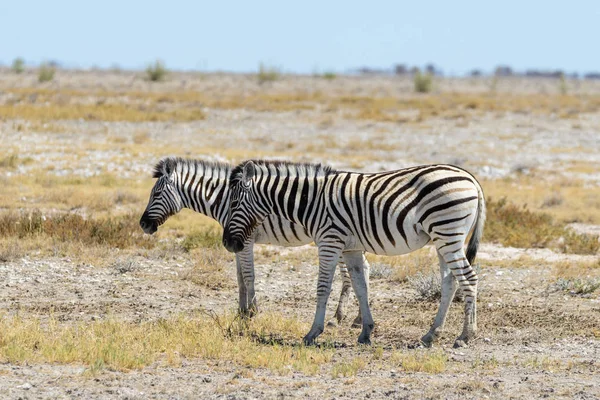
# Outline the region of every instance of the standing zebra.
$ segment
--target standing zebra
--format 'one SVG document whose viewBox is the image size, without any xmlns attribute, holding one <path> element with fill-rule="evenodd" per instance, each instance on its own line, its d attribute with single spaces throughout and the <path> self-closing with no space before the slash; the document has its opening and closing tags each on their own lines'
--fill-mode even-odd
<svg viewBox="0 0 600 400">
<path fill-rule="evenodd" d="M 177 158 L 163 158 L 155 165 L 153 176 L 157 180 L 151 192 L 149 202 L 139 224 L 146 234 L 152 234 L 171 216 L 179 212 L 183 207 L 188 208 L 213 218 L 223 226 L 228 215 L 229 191 L 229 177 L 231 170 L 230 164 Z M 256 303 L 254 283 L 253 243 L 282 245 L 288 247 L 305 245 L 313 240 L 303 227 L 274 215 L 265 219 L 264 224 L 258 227 L 248 241 L 244 250 L 236 255 L 236 260 L 239 294 L 239 306 L 241 314 L 251 314 L 256 311 Z M 335 316 L 338 323 L 345 318 L 344 308 L 347 302 L 351 285 L 350 278 L 346 266 L 340 265 L 343 282 L 340 298 Z M 360 323 L 360 314 L 354 319 L 354 324 Z M 365 266 L 368 270 L 368 264 L 365 259 Z"/>
<path fill-rule="evenodd" d="M 224 229 L 223 242 L 227 250 L 235 252 L 244 251 L 245 242 L 264 219 L 273 215 L 278 215 L 304 227 L 319 247 L 319 275 L 317 287 L 317 307 L 312 328 L 304 338 L 305 344 L 310 344 L 323 332 L 325 311 L 336 263 L 341 253 L 350 269 L 353 287 L 360 304 L 363 326 L 358 342 L 369 343 L 373 324 L 366 293 L 366 280 L 360 264 L 364 251 L 384 255 L 396 255 L 411 252 L 432 242 L 437 250 L 442 278 L 442 295 L 438 312 L 428 333 L 421 338 L 423 344 L 430 346 L 440 334 L 452 299 L 457 289 L 457 281 L 465 296 L 465 314 L 462 334 L 455 340 L 455 347 L 466 345 L 475 335 L 477 328 L 476 317 L 477 275 L 471 265 L 475 259 L 485 220 L 485 204 L 482 189 L 474 177 L 466 171 L 452 165 L 428 165 L 387 172 L 367 174 L 337 171 L 319 164 L 300 164 L 259 160 L 244 162 L 233 169 L 230 180 L 230 213 Z"/>
</svg>

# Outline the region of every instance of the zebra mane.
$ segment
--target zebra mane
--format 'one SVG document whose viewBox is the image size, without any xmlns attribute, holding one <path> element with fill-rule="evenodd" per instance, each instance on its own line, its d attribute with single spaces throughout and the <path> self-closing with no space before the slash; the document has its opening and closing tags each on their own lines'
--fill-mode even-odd
<svg viewBox="0 0 600 400">
<path fill-rule="evenodd" d="M 231 170 L 232 165 L 222 162 L 208 161 L 196 159 L 186 159 L 179 157 L 165 157 L 156 164 L 153 171 L 153 178 L 159 178 L 166 175 L 170 175 L 175 170 L 185 165 L 189 167 L 196 166 L 195 170 L 199 170 L 201 168 L 204 170 L 208 169 L 225 170 L 226 173 Z"/>
<path fill-rule="evenodd" d="M 266 167 L 267 170 L 275 169 L 279 172 L 286 176 L 326 176 L 337 171 L 327 165 L 324 165 L 320 163 L 298 163 L 280 160 L 246 160 L 232 169 L 230 176 L 230 183 L 236 181 L 242 178 L 244 168 L 247 163 L 252 162 L 257 168 Z"/>
</svg>

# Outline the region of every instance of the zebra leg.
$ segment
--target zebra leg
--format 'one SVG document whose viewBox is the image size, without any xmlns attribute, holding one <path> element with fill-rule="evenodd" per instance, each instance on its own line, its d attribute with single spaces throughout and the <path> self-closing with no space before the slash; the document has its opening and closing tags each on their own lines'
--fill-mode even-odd
<svg viewBox="0 0 600 400">
<path fill-rule="evenodd" d="M 370 265 L 363 252 L 363 267 L 365 280 L 366 284 L 367 294 L 367 301 L 368 299 L 370 273 Z M 362 314 L 359 306 L 359 311 L 357 317 L 355 317 L 351 326 L 353 328 L 360 328 L 362 325 Z"/>
<path fill-rule="evenodd" d="M 457 289 L 457 283 L 455 278 L 447 264 L 445 262 L 442 256 L 438 252 L 438 256 L 440 265 L 441 283 L 441 299 L 438 311 L 433 323 L 428 333 L 421 338 L 421 342 L 427 347 L 431 347 L 432 345 L 442 332 L 447 314 Z"/>
<path fill-rule="evenodd" d="M 447 251 L 442 255 L 444 262 L 448 265 L 451 272 L 465 296 L 464 321 L 463 330 L 460 336 L 455 340 L 454 347 L 463 347 L 467 345 L 469 341 L 476 336 L 477 330 L 476 309 L 478 276 L 467 260 L 462 244 L 459 249 L 451 252 Z"/>
<path fill-rule="evenodd" d="M 246 305 L 244 309 L 241 309 L 243 315 L 251 317 L 258 312 L 258 308 L 257 304 L 254 284 L 255 284 L 254 262 L 253 255 L 253 241 L 245 245 L 243 250 L 235 254 L 238 260 L 239 260 L 241 273 L 246 292 Z"/>
<path fill-rule="evenodd" d="M 341 240 L 333 241 L 334 240 L 323 243 L 318 243 L 319 247 L 319 273 L 317 287 L 317 305 L 313 324 L 308 334 L 303 339 L 304 345 L 312 345 L 317 337 L 323 332 L 327 301 L 330 294 L 334 273 L 342 251 L 342 244 Z"/>
<path fill-rule="evenodd" d="M 239 303 L 239 307 L 238 311 L 240 315 L 245 316 L 249 315 L 248 300 L 247 291 L 245 283 L 243 278 L 242 267 L 239 255 L 236 253 L 236 267 L 238 286 Z"/>
<path fill-rule="evenodd" d="M 345 252 L 343 255 L 350 272 L 354 291 L 359 301 L 360 313 L 362 321 L 362 331 L 358 339 L 358 342 L 364 344 L 371 344 L 370 337 L 374 324 L 368 302 L 368 278 L 364 275 L 368 274 L 368 269 L 366 259 L 362 251 L 355 251 L 351 252 Z"/>
<path fill-rule="evenodd" d="M 339 269 L 342 280 L 342 287 L 340 296 L 335 314 L 335 320 L 328 321 L 328 326 L 336 326 L 342 322 L 345 318 L 345 308 L 348 303 L 349 297 L 349 292 L 352 285 L 350 275 L 347 266 L 340 261 L 339 265 Z"/>
</svg>

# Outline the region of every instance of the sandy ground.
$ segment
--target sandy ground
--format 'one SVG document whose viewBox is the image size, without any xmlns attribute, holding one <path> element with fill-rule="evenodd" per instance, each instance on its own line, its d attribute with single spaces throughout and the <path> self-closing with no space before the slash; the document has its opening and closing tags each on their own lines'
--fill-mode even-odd
<svg viewBox="0 0 600 400">
<path fill-rule="evenodd" d="M 105 371 L 91 377 L 82 365 L 0 364 L 0 398 L 109 398 L 132 399 L 161 398 L 179 399 L 212 398 L 234 399 L 269 398 L 498 398 L 557 398 L 600 399 L 600 295 L 576 296 L 552 289 L 552 263 L 595 260 L 596 256 L 562 255 L 546 249 L 513 249 L 485 243 L 479 252 L 482 271 L 479 305 L 480 337 L 466 349 L 450 348 L 460 329 L 461 305 L 454 303 L 445 333 L 438 345 L 450 359 L 445 372 L 432 374 L 366 367 L 353 378 L 333 378 L 328 372 L 314 377 L 296 373 L 281 375 L 262 369 L 250 371 L 232 363 L 185 359 L 180 367 L 154 365 L 132 372 Z M 465 166 L 479 177 L 501 179 L 534 168 L 552 180 L 565 164 L 582 161 L 599 164 L 600 114 L 583 114 L 575 124 L 572 120 L 523 114 L 484 115 L 464 122 L 433 118 L 420 126 L 352 120 L 337 115 L 323 123 L 321 111 L 304 111 L 282 113 L 208 109 L 206 120 L 186 123 L 113 123 L 82 121 L 56 122 L 57 132 L 17 129 L 24 121 L 0 120 L 0 141 L 35 161 L 5 174 L 27 174 L 36 169 L 50 168 L 59 176 L 90 176 L 107 171 L 125 177 L 148 176 L 159 156 L 174 155 L 232 161 L 241 160 L 248 154 L 311 161 L 325 161 L 338 168 L 366 171 L 385 170 L 433 162 L 447 162 Z M 47 319 L 51 316 L 62 322 L 99 320 L 111 317 L 138 322 L 206 310 L 233 310 L 237 298 L 233 262 L 226 270 L 233 285 L 216 292 L 180 278 L 194 261 L 183 254 L 169 260 L 149 252 L 123 256 L 134 263 L 128 271 L 75 262 L 68 258 L 44 258 L 33 254 L 0 264 L 0 308 L 3 314 Z M 269 247 L 265 250 L 281 256 L 257 259 L 257 285 L 261 311 L 277 310 L 311 322 L 315 303 L 316 266 L 306 261 L 297 266 L 293 254 L 314 251 L 312 247 L 285 250 Z M 411 286 L 373 278 L 371 302 L 376 325 L 373 342 L 388 352 L 393 348 L 408 349 L 428 328 L 438 304 L 418 300 Z M 312 89 L 348 93 L 401 92 L 410 89 L 410 81 L 391 87 L 389 78 L 371 77 L 317 82 Z M 240 90 L 258 90 L 251 78 L 222 75 L 200 80 L 182 74 L 168 85 L 183 85 L 188 89 L 214 91 L 235 87 Z M 347 320 L 337 329 L 344 346 L 336 356 L 348 359 L 364 351 L 355 344 L 358 333 Z M 140 89 L 146 86 L 132 75 L 106 75 L 101 82 L 108 88 Z M 94 86 L 96 75 L 58 76 L 62 88 Z M 450 79 L 442 83 L 441 91 L 468 87 L 474 92 L 487 90 L 486 83 Z M 582 179 L 592 185 L 600 184 L 600 173 L 593 171 L 561 171 L 560 178 Z M 148 140 L 135 155 L 124 152 L 119 143 L 130 144 L 136 131 L 148 132 Z M 19 82 L 0 74 L 2 88 L 34 85 L 32 75 Z M 303 79 L 285 79 L 269 89 L 275 91 L 307 84 Z M 524 255 L 540 263 L 536 265 L 507 267 L 506 260 L 517 260 Z M 341 284 L 337 276 L 329 305 L 328 318 L 332 315 Z M 600 231 L 600 225 L 576 224 L 573 229 L 592 233 Z M 537 92 L 539 83 L 510 86 L 517 91 Z M 599 91 L 597 85 L 577 88 L 583 93 Z M 325 138 L 339 145 L 321 151 Z M 588 329 L 587 333 L 569 333 L 574 326 Z M 349 311 L 352 317 L 357 309 L 353 299 Z M 494 362 L 494 367 L 480 367 L 477 363 Z"/>
</svg>

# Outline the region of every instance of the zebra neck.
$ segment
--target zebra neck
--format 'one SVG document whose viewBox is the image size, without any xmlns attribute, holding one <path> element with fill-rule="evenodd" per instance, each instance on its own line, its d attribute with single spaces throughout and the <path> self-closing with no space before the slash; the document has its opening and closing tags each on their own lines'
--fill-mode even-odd
<svg viewBox="0 0 600 400">
<path fill-rule="evenodd" d="M 223 226 L 227 217 L 227 213 L 229 197 L 229 169 L 224 168 L 210 167 L 196 165 L 195 168 L 190 168 L 190 171 L 181 171 L 176 181 L 178 190 L 184 207 L 205 215 L 216 220 Z"/>
<path fill-rule="evenodd" d="M 308 228 L 311 224 L 310 222 L 315 214 L 320 212 L 317 205 L 320 201 L 322 192 L 326 184 L 327 177 L 322 175 L 312 176 L 292 175 L 294 176 L 280 176 L 278 181 L 276 190 L 273 190 L 272 185 L 264 185 L 257 194 L 265 200 L 261 202 L 265 205 L 270 213 L 280 216 L 290 221 Z"/>
</svg>

